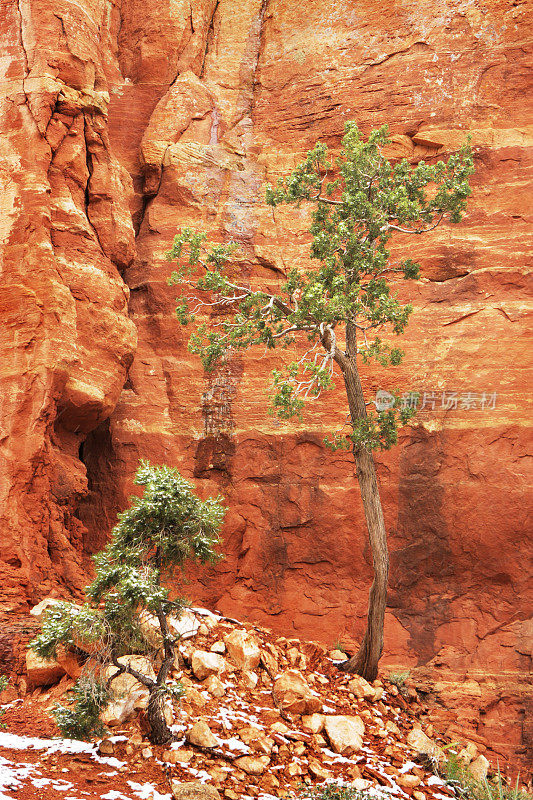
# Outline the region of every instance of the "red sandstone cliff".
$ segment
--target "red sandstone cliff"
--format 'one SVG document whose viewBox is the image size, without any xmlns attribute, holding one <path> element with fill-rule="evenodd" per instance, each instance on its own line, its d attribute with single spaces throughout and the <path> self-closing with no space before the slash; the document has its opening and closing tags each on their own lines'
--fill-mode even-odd
<svg viewBox="0 0 533 800">
<path fill-rule="evenodd" d="M 2 262 L 0 482 L 2 611 L 15 611 L 53 591 L 77 591 L 84 583 L 84 557 L 101 545 L 129 491 L 139 457 L 177 465 L 207 492 L 220 487 L 228 501 L 224 563 L 192 590 L 224 611 L 329 641 L 353 639 L 363 626 L 371 572 L 358 493 L 349 459 L 322 449 L 323 421 L 340 420 L 345 412 L 336 393 L 315 404 L 301 426 L 279 424 L 267 416 L 263 391 L 273 362 L 258 352 L 206 380 L 173 315 L 175 290 L 165 285 L 169 268 L 162 258 L 177 227 L 188 224 L 208 230 L 214 238 L 240 240 L 251 269 L 274 281 L 291 265 L 307 261 L 306 210 L 266 208 L 263 190 L 319 138 L 337 148 L 345 119 L 356 119 L 363 130 L 389 122 L 396 155 L 427 158 L 451 152 L 470 132 L 476 152 L 474 193 L 462 226 L 440 229 L 424 240 L 397 243 L 422 261 L 424 278 L 410 292 L 415 309 L 404 344 L 408 355 L 398 375 L 366 374 L 368 392 L 393 385 L 420 390 L 497 393 L 495 408 L 424 411 L 396 449 L 378 461 L 391 545 L 392 567 L 387 633 L 389 663 L 446 665 L 455 677 L 467 672 L 493 680 L 480 724 L 515 747 L 523 746 L 529 731 L 497 721 L 503 707 L 517 702 L 517 683 L 531 664 L 531 585 L 528 581 L 527 475 L 528 414 L 526 316 L 527 248 L 531 233 L 527 188 L 532 171 L 532 119 L 527 106 L 531 23 L 526 2 L 449 0 L 436 4 L 300 0 L 173 0 L 80 0 L 3 0 L 0 27 L 7 47 L 3 48 L 0 158 Z M 512 700 L 498 691 L 504 678 Z"/>
</svg>

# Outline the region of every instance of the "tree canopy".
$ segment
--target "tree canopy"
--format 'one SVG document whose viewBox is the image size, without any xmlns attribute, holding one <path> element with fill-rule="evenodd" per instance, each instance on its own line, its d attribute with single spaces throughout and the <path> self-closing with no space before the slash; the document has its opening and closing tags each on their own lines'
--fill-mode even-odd
<svg viewBox="0 0 533 800">
<path fill-rule="evenodd" d="M 179 261 L 179 269 L 172 273 L 170 283 L 188 286 L 193 292 L 178 299 L 177 316 L 184 326 L 214 308 L 221 312 L 216 322 L 199 322 L 188 343 L 191 352 L 198 353 L 207 372 L 215 368 L 229 351 L 242 350 L 258 344 L 270 350 L 302 341 L 306 350 L 299 359 L 288 362 L 273 373 L 271 404 L 275 413 L 284 419 L 300 415 L 305 403 L 333 386 L 333 363 L 342 364 L 347 324 L 351 324 L 357 339 L 357 355 L 364 364 L 373 358 L 383 365 L 398 365 L 404 354 L 384 337 L 403 333 L 413 306 L 400 302 L 392 285 L 399 279 L 417 279 L 420 265 L 408 258 L 391 263 L 388 243 L 394 234 L 420 235 L 434 229 L 445 219 L 459 223 L 470 189 L 468 180 L 474 169 L 470 148 L 467 144 L 445 162 L 410 164 L 405 158 L 393 165 L 382 153 L 388 142 L 386 126 L 371 132 L 366 141 L 355 123 L 347 123 L 339 157 L 333 163 L 325 144 L 317 143 L 300 165 L 287 177 L 267 189 L 266 198 L 269 205 L 309 203 L 313 206 L 310 255 L 318 265 L 305 271 L 291 267 L 276 293 L 266 288 L 256 277 L 246 283 L 239 273 L 238 243 L 207 244 L 207 234 L 186 228 L 178 233 L 166 258 Z M 369 414 L 346 436 L 336 436 L 330 441 L 338 446 L 360 443 L 369 449 L 390 447 L 396 440 L 397 422 L 405 422 L 413 410 L 396 407 L 391 410 Z"/>
<path fill-rule="evenodd" d="M 96 577 L 86 589 L 87 602 L 81 607 L 72 603 L 62 603 L 48 608 L 41 634 L 30 644 L 41 657 L 55 657 L 59 644 L 72 648 L 86 659 L 86 668 L 75 689 L 73 709 L 60 707 L 56 718 L 67 735 L 88 735 L 99 728 L 99 713 L 109 701 L 108 685 L 111 679 L 104 679 L 105 669 L 111 665 L 115 667 L 112 679 L 125 672 L 134 676 L 150 693 L 148 716 L 154 741 L 164 741 L 171 737 L 162 712 L 162 699 L 170 690 L 167 680 L 174 661 L 174 649 L 179 640 L 170 632 L 169 617 L 179 617 L 186 602 L 181 598 L 172 598 L 168 583 L 177 569 L 183 570 L 191 560 L 204 563 L 218 559 L 215 551 L 225 511 L 220 497 L 202 500 L 195 495 L 194 487 L 172 467 L 154 466 L 143 460 L 136 473 L 135 483 L 144 487 L 143 497 L 130 497 L 130 507 L 120 514 L 109 544 L 94 557 Z M 162 653 L 161 665 L 155 679 L 118 660 L 123 655 L 141 653 L 153 654 L 154 644 L 146 625 L 151 616 L 158 627 Z"/>
<path fill-rule="evenodd" d="M 372 451 L 389 448 L 397 442 L 398 430 L 415 412 L 409 404 L 395 403 L 391 408 L 368 410 L 358 368 L 373 360 L 384 366 L 396 366 L 402 361 L 403 351 L 391 342 L 404 331 L 413 307 L 398 298 L 397 283 L 418 278 L 421 267 L 409 257 L 391 260 L 390 240 L 427 234 L 443 222 L 459 223 L 470 193 L 469 178 L 474 171 L 472 152 L 467 143 L 445 161 L 411 164 L 405 158 L 392 163 L 383 152 L 390 143 L 385 126 L 363 136 L 354 121 L 346 124 L 339 157 L 331 159 L 326 145 L 317 143 L 292 173 L 267 188 L 266 199 L 269 205 L 304 204 L 312 208 L 310 259 L 315 262 L 307 270 L 293 264 L 275 288 L 257 272 L 247 279 L 242 275 L 238 243 L 208 243 L 206 234 L 186 228 L 178 233 L 166 258 L 179 263 L 169 282 L 181 286 L 176 312 L 181 324 L 195 323 L 188 348 L 199 355 L 206 371 L 212 371 L 230 353 L 259 345 L 269 351 L 282 346 L 299 354 L 282 360 L 272 376 L 271 411 L 284 419 L 300 416 L 306 403 L 332 388 L 335 369 L 342 376 L 348 409 L 346 425 L 325 438 L 331 448 L 347 448 L 353 452 L 373 557 L 375 579 L 370 592 L 368 623 L 359 652 L 345 667 L 373 681 L 383 646 L 383 631 L 389 563 L 384 520 Z"/>
</svg>

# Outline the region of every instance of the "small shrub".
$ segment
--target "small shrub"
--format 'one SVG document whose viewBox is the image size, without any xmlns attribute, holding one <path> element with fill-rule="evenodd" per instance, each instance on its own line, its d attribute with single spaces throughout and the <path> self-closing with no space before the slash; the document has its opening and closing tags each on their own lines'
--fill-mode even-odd
<svg viewBox="0 0 533 800">
<path fill-rule="evenodd" d="M 101 708 L 109 702 L 108 691 L 105 684 L 99 681 L 92 676 L 84 676 L 77 681 L 70 694 L 71 699 L 73 702 L 71 706 L 58 705 L 53 712 L 58 726 L 62 734 L 68 738 L 85 740 L 103 733 L 104 727 L 100 719 Z"/>
<path fill-rule="evenodd" d="M 360 791 L 349 785 L 336 783 L 332 783 L 325 786 L 315 787 L 304 787 L 297 796 L 303 800 L 368 800 L 369 794 Z"/>
<path fill-rule="evenodd" d="M 393 672 L 388 675 L 388 680 L 400 690 L 404 688 L 410 674 L 409 670 L 404 672 Z"/>
<path fill-rule="evenodd" d="M 531 795 L 519 789 L 519 779 L 518 777 L 514 788 L 507 785 L 503 780 L 499 768 L 494 779 L 490 781 L 486 779 L 481 782 L 476 781 L 470 773 L 466 764 L 455 753 L 451 753 L 441 770 L 442 776 L 454 790 L 456 795 L 464 800 L 533 800 Z"/>
<path fill-rule="evenodd" d="M 9 678 L 4 675 L 0 675 L 0 692 L 4 691 L 7 687 L 9 683 Z M 6 724 L 1 722 L 1 719 L 5 713 L 5 709 L 0 708 L 0 730 L 6 729 Z"/>
<path fill-rule="evenodd" d="M 97 715 L 109 701 L 109 695 L 101 677 L 108 666 L 116 667 L 115 677 L 128 673 L 148 690 L 147 720 L 150 728 L 150 739 L 155 744 L 164 744 L 173 737 L 165 718 L 163 703 L 167 695 L 180 696 L 181 687 L 167 685 L 179 639 L 170 632 L 169 618 L 180 614 L 185 604 L 184 599 L 172 597 L 167 583 L 190 561 L 212 562 L 218 559 L 215 549 L 225 512 L 220 496 L 203 501 L 196 496 L 193 485 L 183 478 L 176 469 L 164 466 L 153 466 L 142 460 L 135 476 L 135 484 L 144 487 L 143 497 L 131 497 L 130 507 L 120 514 L 109 543 L 95 558 L 96 578 L 86 589 L 87 602 L 81 607 L 71 603 L 58 604 L 47 610 L 40 633 L 29 645 L 42 657 L 54 657 L 58 643 L 75 650 L 85 661 L 85 674 L 77 683 L 71 696 L 74 703 L 56 708 L 56 720 L 63 734 L 75 738 L 85 738 L 102 730 Z M 125 654 L 148 654 L 159 664 L 156 679 L 119 660 Z M 147 618 L 155 620 L 157 643 L 142 628 Z"/>
<path fill-rule="evenodd" d="M 342 641 L 338 639 L 333 644 L 331 649 L 333 650 L 337 650 L 347 655 L 347 652 L 346 647 L 342 642 Z"/>
</svg>

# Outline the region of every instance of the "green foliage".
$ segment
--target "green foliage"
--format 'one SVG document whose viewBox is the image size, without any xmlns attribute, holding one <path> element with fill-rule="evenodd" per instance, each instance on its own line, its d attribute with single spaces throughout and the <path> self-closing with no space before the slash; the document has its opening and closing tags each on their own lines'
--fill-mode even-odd
<svg viewBox="0 0 533 800">
<path fill-rule="evenodd" d="M 332 783 L 324 786 L 316 787 L 306 787 L 301 790 L 297 796 L 303 800 L 368 800 L 371 796 L 369 793 L 360 791 L 348 785 L 336 783 Z"/>
<path fill-rule="evenodd" d="M 399 689 L 403 689 L 410 674 L 409 670 L 404 672 L 393 672 L 388 675 L 388 680 Z"/>
<path fill-rule="evenodd" d="M 105 684 L 96 680 L 91 676 L 87 676 L 78 680 L 70 693 L 72 705 L 68 706 L 58 705 L 53 712 L 58 726 L 62 734 L 67 738 L 84 740 L 103 734 L 104 728 L 99 716 L 102 708 L 109 702 L 109 695 Z"/>
<path fill-rule="evenodd" d="M 30 644 L 33 649 L 43 658 L 57 658 L 57 653 L 56 649 L 58 644 L 72 647 L 77 645 L 88 650 L 92 645 L 101 641 L 105 636 L 107 630 L 102 612 L 98 609 L 86 604 L 80 607 L 67 602 L 62 602 L 47 608 L 45 612 L 42 631 Z"/>
<path fill-rule="evenodd" d="M 459 223 L 470 191 L 469 178 L 474 170 L 471 150 L 467 144 L 445 162 L 412 166 L 406 159 L 394 164 L 383 156 L 383 148 L 389 143 L 386 126 L 371 132 L 366 141 L 354 122 L 346 123 L 340 156 L 332 163 L 326 145 L 318 142 L 291 174 L 267 189 L 266 200 L 271 206 L 304 202 L 312 207 L 311 258 L 319 262 L 313 270 L 290 269 L 276 294 L 264 285 L 253 285 L 241 278 L 235 243 L 209 245 L 204 234 L 185 228 L 177 234 L 166 259 L 179 262 L 169 281 L 189 292 L 179 299 L 176 311 L 181 324 L 190 324 L 203 314 L 204 320 L 194 328 L 189 344 L 190 351 L 199 355 L 207 372 L 222 364 L 226 353 L 260 345 L 267 350 L 290 346 L 297 340 L 304 343 L 306 350 L 298 361 L 292 361 L 272 374 L 271 411 L 283 419 L 301 416 L 305 404 L 334 386 L 333 376 L 336 368 L 345 374 L 347 359 L 375 360 L 383 366 L 397 366 L 404 353 L 387 340 L 403 333 L 413 307 L 399 302 L 396 284 L 419 277 L 419 264 L 408 258 L 392 263 L 387 245 L 393 236 L 420 235 L 444 221 Z M 348 434 L 336 434 L 328 440 L 331 447 L 387 449 L 397 442 L 397 431 L 413 414 L 415 410 L 396 408 L 375 414 L 352 417 Z M 220 311 L 215 324 L 204 321 L 213 310 Z"/>
<path fill-rule="evenodd" d="M 346 647 L 343 643 L 341 639 L 338 639 L 333 643 L 332 648 L 333 650 L 337 650 L 344 653 L 346 655 L 347 652 Z"/>
<path fill-rule="evenodd" d="M 9 677 L 4 675 L 0 675 L 0 692 L 4 691 L 7 687 L 9 683 Z M 0 720 L 5 713 L 5 709 L 0 708 Z M 0 730 L 6 729 L 6 725 L 0 721 L 0 725 Z"/>
<path fill-rule="evenodd" d="M 130 497 L 130 507 L 120 515 L 106 548 L 95 556 L 96 577 L 86 589 L 88 601 L 82 608 L 70 603 L 61 603 L 47 609 L 41 632 L 30 644 L 41 657 L 55 657 L 58 643 L 76 649 L 100 670 L 109 662 L 125 671 L 116 659 L 127 653 L 146 653 L 154 649 L 153 638 L 142 633 L 147 613 L 158 620 L 166 660 L 172 659 L 171 648 L 177 643 L 167 630 L 166 617 L 172 614 L 178 616 L 186 601 L 180 598 L 171 598 L 168 587 L 162 584 L 191 561 L 208 562 L 218 558 L 215 551 L 225 512 L 220 497 L 202 500 L 196 496 L 193 486 L 174 469 L 166 466 L 153 466 L 142 460 L 135 476 L 135 484 L 144 487 L 143 497 Z M 106 702 L 107 696 L 97 680 L 82 678 L 75 686 L 74 707 L 59 707 L 57 719 L 61 729 L 73 736 L 77 733 L 85 735 L 95 730 L 96 709 Z M 146 677 L 148 689 L 180 697 L 180 685 L 163 686 L 165 672 L 161 666 L 155 685 Z"/>
<path fill-rule="evenodd" d="M 179 701 L 185 693 L 185 688 L 183 684 L 179 681 L 174 681 L 166 684 L 164 688 L 165 693 L 174 700 Z"/>
<path fill-rule="evenodd" d="M 532 800 L 532 796 L 519 788 L 519 775 L 517 778 L 514 787 L 508 785 L 503 779 L 499 768 L 493 780 L 476 781 L 470 773 L 465 762 L 452 752 L 441 769 L 442 776 L 454 790 L 457 796 L 466 800 Z"/>
</svg>

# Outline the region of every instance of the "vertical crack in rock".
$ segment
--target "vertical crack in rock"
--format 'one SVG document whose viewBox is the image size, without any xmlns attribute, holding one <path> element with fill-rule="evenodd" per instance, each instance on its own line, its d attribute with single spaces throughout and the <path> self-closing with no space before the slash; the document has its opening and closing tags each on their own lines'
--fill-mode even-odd
<svg viewBox="0 0 533 800">
<path fill-rule="evenodd" d="M 22 9 L 22 4 L 23 0 L 17 0 L 17 8 L 19 19 L 19 32 L 21 49 L 22 49 L 24 65 L 23 64 L 24 72 L 22 80 L 22 88 L 25 99 L 25 103 L 28 109 L 29 113 L 37 128 L 39 129 L 38 122 L 34 115 L 31 105 L 30 99 L 27 92 L 26 81 L 30 73 L 30 69 L 28 53 L 26 46 L 24 34 L 24 17 Z"/>
<path fill-rule="evenodd" d="M 214 8 L 207 31 L 206 42 L 204 51 L 203 58 L 199 74 L 200 79 L 204 78 L 204 73 L 206 61 L 209 49 L 213 39 L 214 35 L 214 31 L 215 19 L 219 5 L 219 0 L 217 2 Z"/>
<path fill-rule="evenodd" d="M 91 220 L 90 215 L 90 202 L 91 204 L 90 187 L 91 180 L 93 173 L 93 161 L 89 145 L 88 126 L 88 122 L 85 114 L 83 114 L 84 122 L 84 138 L 86 162 L 88 172 L 88 176 L 85 188 L 85 212 L 87 220 L 92 230 L 102 252 L 105 256 L 105 252 L 96 229 Z"/>
</svg>

